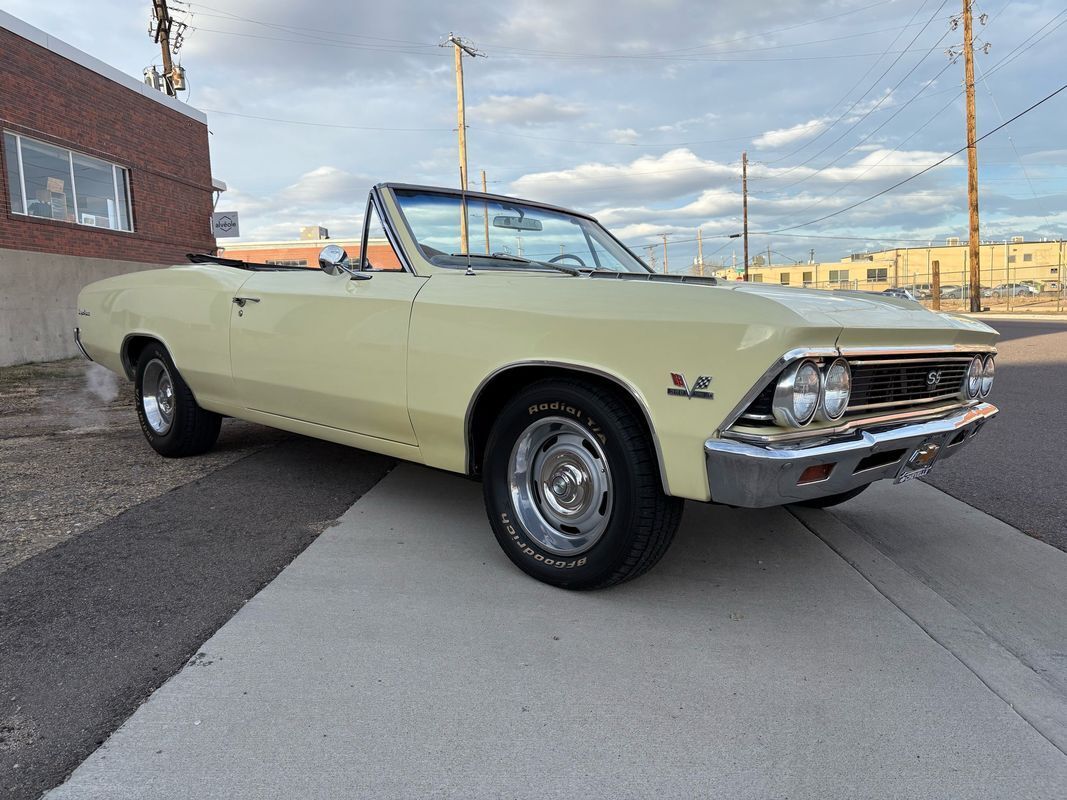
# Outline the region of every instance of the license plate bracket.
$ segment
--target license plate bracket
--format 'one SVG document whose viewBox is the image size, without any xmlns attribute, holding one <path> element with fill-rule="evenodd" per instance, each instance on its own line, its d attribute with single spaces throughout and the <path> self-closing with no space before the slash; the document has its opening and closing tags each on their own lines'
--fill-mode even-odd
<svg viewBox="0 0 1067 800">
<path fill-rule="evenodd" d="M 940 455 L 942 449 L 941 445 L 933 441 L 925 441 L 913 450 L 895 477 L 894 483 L 898 484 L 923 477 L 929 474 Z"/>
</svg>

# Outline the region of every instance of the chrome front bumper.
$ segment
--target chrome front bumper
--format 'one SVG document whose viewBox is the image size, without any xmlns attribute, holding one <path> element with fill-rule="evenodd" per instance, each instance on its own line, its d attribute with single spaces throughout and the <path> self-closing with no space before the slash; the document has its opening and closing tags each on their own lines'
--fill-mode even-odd
<svg viewBox="0 0 1067 800">
<path fill-rule="evenodd" d="M 933 420 L 882 427 L 872 426 L 848 437 L 828 440 L 824 438 L 784 445 L 752 444 L 726 439 L 710 439 L 705 442 L 705 458 L 711 496 L 714 502 L 741 507 L 766 507 L 842 493 L 880 479 L 896 477 L 920 445 L 933 444 L 939 448 L 935 463 L 956 453 L 999 410 L 990 403 L 980 403 Z M 806 469 L 830 464 L 830 472 L 824 479 L 799 484 Z"/>
</svg>

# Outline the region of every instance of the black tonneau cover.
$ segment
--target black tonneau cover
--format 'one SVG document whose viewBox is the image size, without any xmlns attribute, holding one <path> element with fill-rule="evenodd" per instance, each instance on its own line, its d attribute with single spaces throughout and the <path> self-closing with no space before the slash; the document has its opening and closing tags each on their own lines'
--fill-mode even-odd
<svg viewBox="0 0 1067 800">
<path fill-rule="evenodd" d="M 281 271 L 308 270 L 307 266 L 294 266 L 256 263 L 207 254 L 189 253 L 186 257 L 191 263 L 196 264 L 212 263 L 252 271 Z"/>
</svg>

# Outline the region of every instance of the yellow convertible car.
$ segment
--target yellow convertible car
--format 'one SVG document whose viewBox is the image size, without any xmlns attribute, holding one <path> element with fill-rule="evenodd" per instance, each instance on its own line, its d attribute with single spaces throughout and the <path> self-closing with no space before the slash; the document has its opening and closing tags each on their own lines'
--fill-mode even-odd
<svg viewBox="0 0 1067 800">
<path fill-rule="evenodd" d="M 573 589 L 604 587 L 638 576 L 656 564 L 671 542 L 686 499 L 748 508 L 794 503 L 823 506 L 850 499 L 878 479 L 916 479 L 964 446 L 998 410 L 986 401 L 993 382 L 996 332 L 976 320 L 929 312 L 913 301 L 849 291 L 820 291 L 655 273 L 593 218 L 578 212 L 504 196 L 386 183 L 370 192 L 360 252 L 351 258 L 336 244 L 322 250 L 319 270 L 254 264 L 208 256 L 190 256 L 192 263 L 99 281 L 81 291 L 75 336 L 86 356 L 135 382 L 137 415 L 149 444 L 165 457 L 194 456 L 211 448 L 227 415 L 481 479 L 489 520 L 500 545 L 515 564 L 538 580 Z"/>
</svg>

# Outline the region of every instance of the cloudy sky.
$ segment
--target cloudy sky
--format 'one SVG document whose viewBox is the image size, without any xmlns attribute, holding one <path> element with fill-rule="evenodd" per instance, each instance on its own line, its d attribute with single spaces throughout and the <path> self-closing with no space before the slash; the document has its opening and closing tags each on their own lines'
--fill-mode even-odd
<svg viewBox="0 0 1067 800">
<path fill-rule="evenodd" d="M 767 0 L 757 3 L 734 0 L 396 0 L 386 3 L 363 0 L 170 0 L 176 16 L 189 24 L 180 54 L 192 88 L 186 100 L 209 114 L 213 173 L 230 187 L 219 208 L 241 211 L 244 240 L 295 238 L 301 225 L 322 224 L 337 238 L 358 233 L 367 187 L 384 180 L 457 185 L 453 52 L 437 45 L 454 30 L 487 56 L 465 60 L 469 162 L 473 183 L 486 169 L 490 189 L 567 205 L 594 213 L 626 242 L 639 248 L 669 233 L 671 269 L 682 269 L 695 256 L 697 227 L 702 228 L 706 260 L 741 258 L 737 239 L 723 238 L 740 230 L 740 155 L 748 151 L 752 250 L 772 249 L 773 260 L 839 259 L 850 252 L 966 235 L 966 163 L 963 155 L 874 200 L 845 209 L 944 158 L 964 144 L 963 63 L 946 54 L 962 44 L 958 0 Z M 979 144 L 983 239 L 1067 236 L 1067 100 L 1066 91 Z M 976 54 L 979 134 L 990 130 L 1061 86 L 1067 14 L 1063 2 L 976 1 L 976 39 L 990 51 Z M 7 11 L 134 75 L 161 59 L 147 32 L 149 1 L 95 0 L 90 15 L 83 0 L 4 0 Z"/>
</svg>

